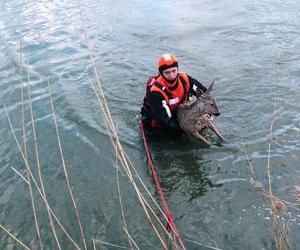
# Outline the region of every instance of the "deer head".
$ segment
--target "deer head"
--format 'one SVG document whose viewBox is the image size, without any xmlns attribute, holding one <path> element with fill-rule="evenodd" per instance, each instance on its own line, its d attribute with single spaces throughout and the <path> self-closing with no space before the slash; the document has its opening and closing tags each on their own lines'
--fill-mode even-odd
<svg viewBox="0 0 300 250">
<path fill-rule="evenodd" d="M 224 143 L 226 140 L 221 134 L 218 129 L 214 124 L 211 118 L 212 115 L 217 116 L 221 115 L 217 107 L 216 102 L 214 98 L 211 94 L 213 87 L 214 81 L 209 87 L 205 93 L 198 92 L 197 100 L 192 103 L 184 103 L 178 107 L 177 115 L 179 123 L 182 129 L 188 134 L 192 135 L 201 141 L 208 146 L 212 146 L 212 143 L 205 139 L 201 133 L 204 128 L 208 128 L 212 130 Z"/>
<path fill-rule="evenodd" d="M 211 94 L 213 87 L 214 83 L 213 81 L 204 94 L 201 90 L 198 92 L 196 93 L 197 99 L 193 104 L 193 108 L 196 108 L 197 106 L 198 114 L 201 115 L 205 114 L 219 116 L 220 114 L 220 113 L 217 107 L 216 102 L 214 98 Z M 203 94 L 200 94 L 200 91 L 203 93 Z"/>
</svg>

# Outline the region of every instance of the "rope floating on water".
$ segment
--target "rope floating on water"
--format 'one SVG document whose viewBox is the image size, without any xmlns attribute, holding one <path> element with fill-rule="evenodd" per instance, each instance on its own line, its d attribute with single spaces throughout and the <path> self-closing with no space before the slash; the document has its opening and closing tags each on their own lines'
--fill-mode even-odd
<svg viewBox="0 0 300 250">
<path fill-rule="evenodd" d="M 147 156 L 148 161 L 152 174 L 156 187 L 158 191 L 164 208 L 168 221 L 166 228 L 167 231 L 170 232 L 172 228 L 172 230 L 184 249 L 185 249 L 185 247 L 182 240 L 179 232 L 174 222 L 172 214 L 169 208 L 165 197 L 159 181 L 156 173 L 154 165 L 152 159 L 147 140 L 144 129 L 144 125 L 142 121 L 140 124 L 140 128 Z"/>
</svg>

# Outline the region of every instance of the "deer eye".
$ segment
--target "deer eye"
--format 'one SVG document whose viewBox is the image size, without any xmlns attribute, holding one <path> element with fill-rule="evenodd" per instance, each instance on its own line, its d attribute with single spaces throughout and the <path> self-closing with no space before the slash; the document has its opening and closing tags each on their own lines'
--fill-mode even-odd
<svg viewBox="0 0 300 250">
<path fill-rule="evenodd" d="M 214 106 L 214 104 L 212 103 L 210 103 L 210 106 Z"/>
</svg>

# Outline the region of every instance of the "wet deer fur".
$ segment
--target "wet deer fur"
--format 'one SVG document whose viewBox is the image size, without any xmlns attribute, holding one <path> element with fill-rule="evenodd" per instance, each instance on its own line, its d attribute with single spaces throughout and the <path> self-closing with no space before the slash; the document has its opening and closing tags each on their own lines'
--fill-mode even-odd
<svg viewBox="0 0 300 250">
<path fill-rule="evenodd" d="M 193 136 L 198 139 L 206 145 L 208 146 L 212 146 L 212 143 L 203 137 L 202 132 L 205 128 L 209 128 L 219 137 L 222 142 L 226 142 L 226 140 L 221 134 L 218 129 L 213 122 L 211 118 L 213 116 L 219 116 L 220 114 L 214 98 L 211 94 L 213 87 L 214 81 L 209 87 L 205 93 L 201 92 L 196 92 L 197 100 L 191 103 L 189 102 L 182 103 L 184 104 L 179 105 L 177 113 L 177 117 L 180 125 L 183 130 L 188 134 Z"/>
</svg>

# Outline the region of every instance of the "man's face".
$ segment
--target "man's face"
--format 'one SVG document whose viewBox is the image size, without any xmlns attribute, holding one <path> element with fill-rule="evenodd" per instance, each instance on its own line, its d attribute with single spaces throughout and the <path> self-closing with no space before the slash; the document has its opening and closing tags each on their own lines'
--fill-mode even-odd
<svg viewBox="0 0 300 250">
<path fill-rule="evenodd" d="M 169 81 L 174 81 L 177 76 L 178 72 L 178 68 L 176 67 L 171 67 L 173 68 L 169 68 L 163 71 L 163 76 Z"/>
</svg>

